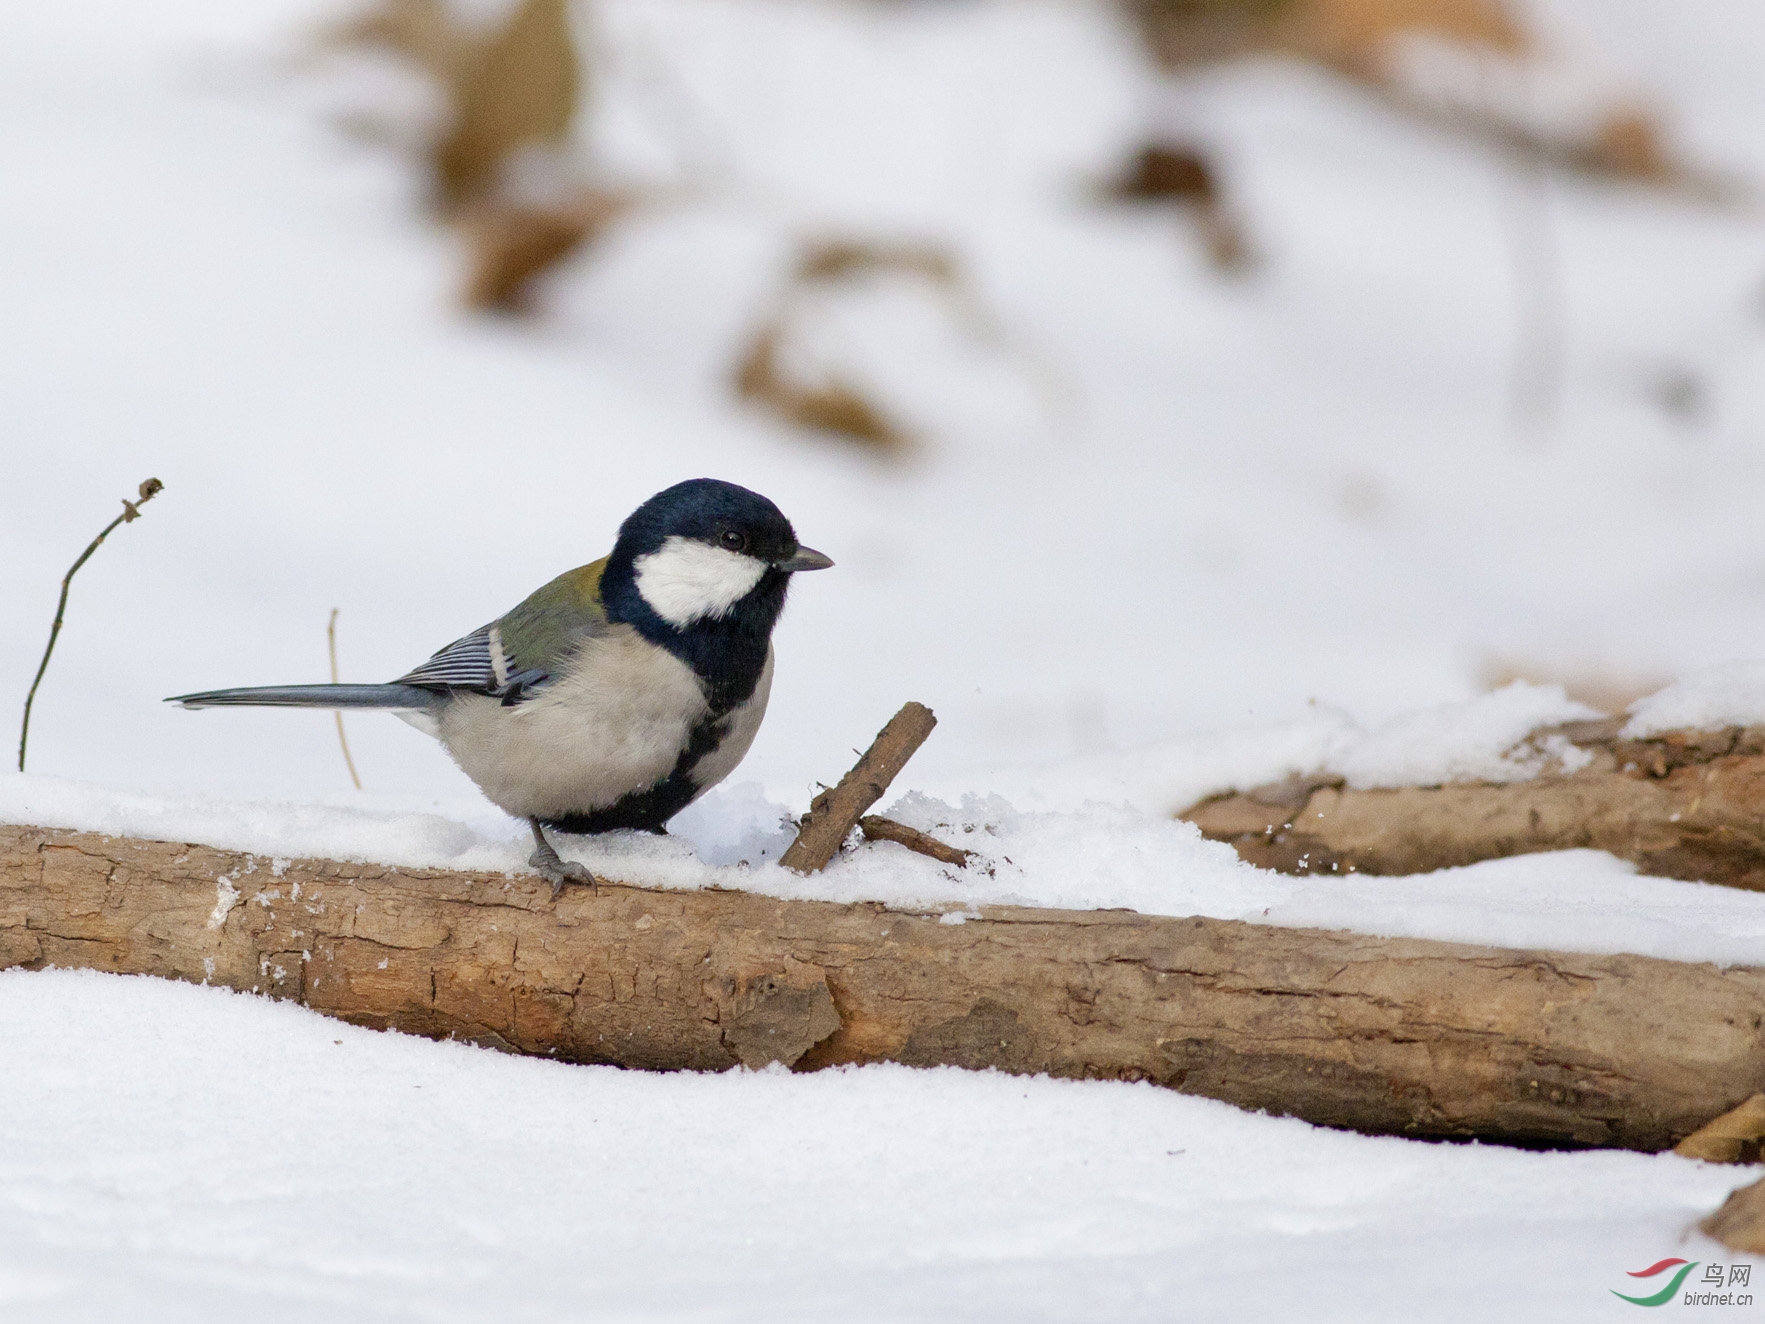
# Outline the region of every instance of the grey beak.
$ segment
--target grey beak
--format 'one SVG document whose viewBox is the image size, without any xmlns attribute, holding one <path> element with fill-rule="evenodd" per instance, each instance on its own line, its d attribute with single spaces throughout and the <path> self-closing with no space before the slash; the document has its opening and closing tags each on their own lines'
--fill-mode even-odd
<svg viewBox="0 0 1765 1324">
<path fill-rule="evenodd" d="M 832 559 L 816 550 L 800 546 L 792 557 L 774 563 L 775 568 L 790 573 L 823 569 L 832 567 L 834 563 Z"/>
</svg>

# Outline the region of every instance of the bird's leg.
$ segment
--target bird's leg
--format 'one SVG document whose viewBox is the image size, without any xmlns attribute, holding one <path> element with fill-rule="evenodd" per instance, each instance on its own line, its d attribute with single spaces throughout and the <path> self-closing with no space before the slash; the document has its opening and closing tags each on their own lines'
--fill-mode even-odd
<svg viewBox="0 0 1765 1324">
<path fill-rule="evenodd" d="M 529 864 L 551 883 L 554 900 L 566 883 L 575 882 L 593 886 L 598 882 L 595 876 L 584 864 L 563 861 L 545 836 L 541 822 L 533 816 L 529 820 L 537 847 L 530 857 Z"/>
</svg>

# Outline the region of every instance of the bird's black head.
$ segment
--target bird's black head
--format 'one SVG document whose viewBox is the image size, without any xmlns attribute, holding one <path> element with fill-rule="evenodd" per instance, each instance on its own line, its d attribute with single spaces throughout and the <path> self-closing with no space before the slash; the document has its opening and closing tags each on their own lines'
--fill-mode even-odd
<svg viewBox="0 0 1765 1324">
<path fill-rule="evenodd" d="M 720 480 L 696 479 L 677 484 L 651 497 L 625 520 L 601 580 L 602 598 L 611 619 L 631 624 L 653 642 L 681 656 L 718 694 L 727 689 L 745 699 L 763 667 L 767 645 L 792 573 L 831 566 L 829 558 L 799 544 L 791 524 L 771 501 L 745 488 Z"/>
<path fill-rule="evenodd" d="M 620 549 L 629 546 L 636 556 L 657 553 L 670 538 L 688 539 L 768 563 L 787 559 L 798 551 L 796 536 L 790 523 L 771 500 L 738 485 L 714 479 L 692 479 L 667 488 L 644 502 L 622 523 L 618 543 Z"/>
</svg>

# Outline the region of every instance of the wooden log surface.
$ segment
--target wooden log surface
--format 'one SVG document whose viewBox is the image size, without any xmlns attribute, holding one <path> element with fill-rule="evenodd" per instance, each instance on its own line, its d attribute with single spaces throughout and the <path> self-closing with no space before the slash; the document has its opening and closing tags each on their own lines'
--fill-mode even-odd
<svg viewBox="0 0 1765 1324">
<path fill-rule="evenodd" d="M 0 967 L 81 967 L 207 982 L 290 1000 L 351 1022 L 580 1062 L 666 1069 L 785 1063 L 801 1069 L 878 1060 L 1136 1080 L 1362 1132 L 1661 1150 L 1765 1087 L 1765 970 L 1489 948 L 1133 913 L 993 907 L 967 917 L 862 904 L 785 901 L 737 891 L 661 891 L 621 885 L 568 886 L 556 901 L 540 878 L 311 860 L 283 861 L 202 847 L 24 827 L 0 827 Z"/>
<path fill-rule="evenodd" d="M 1559 769 L 1525 781 L 1379 789 L 1349 789 L 1338 776 L 1297 777 L 1279 784 L 1209 798 L 1180 813 L 1212 839 L 1230 842 L 1247 862 L 1290 873 L 1412 874 L 1518 854 L 1583 847 L 1606 850 L 1655 875 L 1765 891 L 1765 727 L 1670 732 L 1647 739 L 1622 739 L 1621 719 L 1575 723 L 1534 733 L 1528 740 Z"/>
</svg>

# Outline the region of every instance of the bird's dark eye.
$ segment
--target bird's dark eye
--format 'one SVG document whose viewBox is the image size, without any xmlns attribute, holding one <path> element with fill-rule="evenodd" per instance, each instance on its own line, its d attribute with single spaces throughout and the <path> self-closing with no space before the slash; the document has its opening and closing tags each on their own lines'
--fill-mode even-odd
<svg viewBox="0 0 1765 1324">
<path fill-rule="evenodd" d="M 741 532 L 734 530 L 727 530 L 720 535 L 720 544 L 724 549 L 734 552 L 744 552 L 747 546 L 747 538 Z"/>
</svg>

